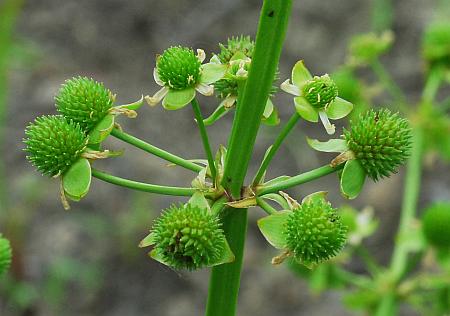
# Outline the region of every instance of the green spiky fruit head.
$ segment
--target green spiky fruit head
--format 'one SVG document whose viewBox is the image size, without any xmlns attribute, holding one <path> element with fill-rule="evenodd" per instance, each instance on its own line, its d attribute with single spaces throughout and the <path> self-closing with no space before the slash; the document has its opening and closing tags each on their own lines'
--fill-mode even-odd
<svg viewBox="0 0 450 316">
<path fill-rule="evenodd" d="M 182 269 L 193 270 L 208 266 L 210 263 L 218 260 L 224 248 L 224 234 L 218 218 L 212 215 L 205 209 L 188 205 L 184 206 L 173 206 L 163 212 L 161 216 L 155 220 L 152 230 L 154 237 L 155 246 L 154 250 L 167 264 L 176 269 Z"/>
<path fill-rule="evenodd" d="M 430 25 L 425 32 L 423 42 L 423 54 L 426 60 L 427 60 L 431 63 L 441 63 L 446 65 L 450 68 L 450 22 L 441 22 Z"/>
<path fill-rule="evenodd" d="M 92 79 L 84 77 L 77 77 L 68 80 L 64 83 L 55 98 L 56 105 L 58 112 L 62 114 L 66 119 L 79 123 L 83 130 L 88 132 L 98 124 L 105 116 L 113 105 L 114 99 L 110 90 L 104 87 L 103 83 L 98 82 Z"/>
<path fill-rule="evenodd" d="M 387 177 L 391 174 L 396 172 L 398 167 L 403 164 L 408 157 L 411 144 L 411 129 L 407 121 L 399 116 L 398 113 L 393 113 L 386 109 L 377 111 L 371 110 L 359 116 L 359 120 L 355 122 L 352 121 L 350 130 L 344 130 L 344 137 L 347 143 L 348 148 L 354 153 L 355 158 L 359 160 L 362 166 L 369 177 L 376 181 L 380 178 Z"/>
<path fill-rule="evenodd" d="M 217 55 L 219 59 L 222 63 L 228 63 L 235 54 L 239 52 L 250 58 L 252 58 L 253 53 L 255 45 L 254 41 L 251 40 L 250 36 L 244 36 L 242 35 L 238 37 L 233 37 L 229 38 L 226 45 L 219 44 L 220 49 L 220 53 Z"/>
<path fill-rule="evenodd" d="M 422 219 L 423 231 L 429 243 L 437 247 L 442 248 L 450 248 L 450 202 L 440 202 L 433 205 L 426 210 L 423 215 Z"/>
<path fill-rule="evenodd" d="M 337 211 L 331 207 L 330 203 L 322 199 L 313 199 L 303 203 L 291 213 L 288 219 L 285 232 L 287 239 L 287 249 L 292 252 L 295 258 L 305 264 L 315 264 L 329 259 L 337 254 L 343 247 L 346 240 L 347 229 L 342 223 Z"/>
<path fill-rule="evenodd" d="M 88 139 L 78 123 L 68 122 L 64 117 L 60 116 L 51 115 L 38 117 L 35 121 L 27 126 L 25 133 L 27 137 L 24 141 L 26 145 L 25 151 L 29 154 L 27 158 L 42 174 L 50 176 L 57 176 L 64 173 L 80 156 L 83 151 L 86 147 Z"/>
<path fill-rule="evenodd" d="M 0 235 L 0 276 L 8 270 L 10 266 L 12 257 L 12 252 L 11 248 L 10 243 L 7 239 L 3 238 L 1 234 Z"/>
<path fill-rule="evenodd" d="M 177 90 L 181 90 L 186 88 L 195 86 L 199 81 L 201 73 L 201 63 L 192 49 L 177 46 L 166 49 L 162 55 L 158 56 L 156 65 L 160 80 L 166 85 L 172 89 Z"/>
<path fill-rule="evenodd" d="M 316 76 L 305 84 L 302 89 L 303 91 L 303 95 L 308 102 L 315 108 L 320 109 L 327 107 L 338 95 L 338 90 L 337 86 L 331 78 L 327 74 L 320 77 Z"/>
</svg>

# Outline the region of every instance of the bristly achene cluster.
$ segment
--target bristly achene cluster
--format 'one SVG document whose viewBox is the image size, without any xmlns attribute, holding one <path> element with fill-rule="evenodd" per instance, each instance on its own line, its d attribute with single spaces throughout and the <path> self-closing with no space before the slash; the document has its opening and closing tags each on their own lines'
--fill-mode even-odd
<svg viewBox="0 0 450 316">
<path fill-rule="evenodd" d="M 192 270 L 231 262 L 235 259 L 222 227 L 225 206 L 237 209 L 260 205 L 269 215 L 258 222 L 261 232 L 274 247 L 283 251 L 273 263 L 280 263 L 289 256 L 310 267 L 336 256 L 345 244 L 347 228 L 342 222 L 338 213 L 325 198 L 326 192 L 313 193 L 300 203 L 281 191 L 294 185 L 289 176 L 263 182 L 266 169 L 282 141 L 300 118 L 310 122 L 322 122 L 328 134 L 335 133 L 335 126 L 329 122 L 346 117 L 353 110 L 353 104 L 339 97 L 337 85 L 328 75 L 312 76 L 301 60 L 292 69 L 291 78 L 281 84 L 281 89 L 294 95 L 292 104 L 295 108 L 294 114 L 276 141 L 277 146 L 270 147 L 260 168 L 261 176 L 251 185 L 242 189 L 242 199 L 231 200 L 230 194 L 222 185 L 227 159 L 227 150 L 222 146 L 214 158 L 205 126 L 212 124 L 238 104 L 239 93 L 245 90 L 254 57 L 255 43 L 248 37 L 241 36 L 228 40 L 227 45 L 219 45 L 220 52 L 212 55 L 209 62 L 203 63 L 206 57 L 205 51 L 178 46 L 170 47 L 157 56 L 153 73 L 155 81 L 161 88 L 152 96 L 145 97 L 150 106 L 155 106 L 161 101 L 166 110 L 180 110 L 191 102 L 199 128 L 207 159 L 189 161 L 160 149 L 123 132 L 114 117 L 121 113 L 134 118 L 143 101 L 113 107 L 116 98 L 103 84 L 84 77 L 76 77 L 65 82 L 55 99 L 59 116 L 42 116 L 27 127 L 25 143 L 29 161 L 43 174 L 61 178 L 62 198 L 68 197 L 77 202 L 87 194 L 92 176 L 116 184 L 149 192 L 192 197 L 187 204 L 169 207 L 156 219 L 148 236 L 142 240 L 141 247 L 152 246 L 150 257 L 173 268 Z M 341 192 L 348 198 L 356 198 L 367 175 L 374 180 L 390 175 L 408 157 L 411 134 L 407 121 L 386 110 L 366 112 L 344 132 L 342 138 L 325 142 L 307 139 L 311 146 L 318 150 L 342 153 L 332 162 L 332 172 L 342 169 L 341 180 Z M 198 173 L 190 188 L 169 187 L 138 182 L 120 178 L 92 169 L 92 160 L 112 156 L 110 151 L 100 151 L 104 142 L 110 134 L 150 153 Z M 221 102 L 210 117 L 203 119 L 195 92 L 208 96 L 214 96 L 214 88 Z M 273 87 L 264 105 L 262 121 L 273 126 L 279 122 L 277 111 L 269 98 L 278 90 Z M 322 176 L 319 169 L 311 171 L 313 180 Z M 264 200 L 277 202 L 282 209 L 276 209 Z M 271 195 L 262 192 L 272 186 Z M 278 75 L 275 70 L 274 80 L 269 83 L 274 84 Z M 355 186 L 354 179 L 361 179 Z"/>
</svg>

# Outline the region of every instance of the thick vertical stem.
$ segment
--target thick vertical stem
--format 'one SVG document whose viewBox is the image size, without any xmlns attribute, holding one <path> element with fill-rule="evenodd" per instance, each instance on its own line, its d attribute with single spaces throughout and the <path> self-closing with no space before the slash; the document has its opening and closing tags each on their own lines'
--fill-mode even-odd
<svg viewBox="0 0 450 316">
<path fill-rule="evenodd" d="M 283 42 L 285 37 L 291 6 L 291 0 L 265 0 L 261 12 L 252 64 L 244 91 L 238 96 L 237 108 L 230 137 L 225 167 L 223 185 L 234 199 L 238 199 L 241 194 L 241 190 L 252 153 L 264 108 L 268 97 L 281 52 Z M 233 263 L 217 266 L 212 269 L 206 315 L 211 316 L 235 316 L 236 309 L 247 224 L 247 210 L 239 210 L 231 209 L 223 220 L 223 228 L 231 248 L 236 258 Z"/>
</svg>

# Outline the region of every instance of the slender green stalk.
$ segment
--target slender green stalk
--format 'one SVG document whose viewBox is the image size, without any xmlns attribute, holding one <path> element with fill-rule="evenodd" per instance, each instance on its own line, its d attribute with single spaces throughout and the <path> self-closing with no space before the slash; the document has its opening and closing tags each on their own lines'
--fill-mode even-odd
<svg viewBox="0 0 450 316">
<path fill-rule="evenodd" d="M 8 201 L 6 171 L 5 163 L 3 160 L 5 156 L 4 151 L 6 150 L 5 145 L 5 126 L 6 114 L 8 83 L 7 75 L 10 62 L 9 54 L 12 43 L 12 36 L 15 24 L 22 7 L 23 0 L 5 0 L 0 5 L 0 158 L 0 209 L 3 207 L 7 208 Z"/>
<path fill-rule="evenodd" d="M 270 148 L 268 153 L 265 156 L 256 174 L 252 184 L 253 186 L 257 186 L 260 182 L 264 175 L 269 165 L 272 160 L 286 137 L 296 124 L 299 121 L 300 117 L 296 111 L 283 128 L 273 144 Z"/>
<path fill-rule="evenodd" d="M 144 183 L 126 179 L 111 175 L 107 173 L 94 169 L 92 169 L 92 176 L 103 181 L 116 185 L 124 187 L 135 190 L 164 195 L 181 196 L 192 196 L 196 192 L 196 188 L 190 188 L 176 187 L 156 185 Z"/>
<path fill-rule="evenodd" d="M 430 71 L 423 91 L 422 96 L 423 103 L 432 103 L 434 99 L 441 84 L 444 70 L 440 67 L 433 67 Z"/>
<path fill-rule="evenodd" d="M 420 189 L 420 180 L 422 168 L 422 160 L 424 140 L 424 136 L 421 128 L 417 128 L 414 132 L 413 145 L 411 156 L 407 164 L 406 183 L 403 197 L 403 201 L 399 227 L 398 236 L 404 236 L 410 229 L 411 223 L 415 216 Z M 392 278 L 393 284 L 397 284 L 403 276 L 407 266 L 408 261 L 409 247 L 407 243 L 397 241 L 391 261 L 389 272 Z M 386 312 L 393 312 L 397 310 L 397 303 L 396 296 L 393 290 L 388 292 L 382 299 L 378 307 L 376 316 L 380 316 L 387 315 Z"/>
<path fill-rule="evenodd" d="M 393 98 L 397 105 L 402 111 L 406 110 L 405 106 L 406 100 L 405 96 L 403 92 L 384 67 L 379 60 L 376 60 L 371 63 L 371 67 L 373 71 L 378 78 L 380 82 L 383 86 L 390 94 Z"/>
<path fill-rule="evenodd" d="M 225 196 L 221 196 L 220 198 L 215 201 L 211 207 L 211 213 L 215 215 L 220 213 L 224 208 L 227 201 L 227 197 Z"/>
<path fill-rule="evenodd" d="M 149 153 L 170 162 L 195 172 L 199 172 L 202 170 L 202 166 L 199 165 L 187 160 L 170 153 L 157 147 L 143 141 L 131 135 L 119 130 L 119 129 L 112 129 L 111 135 L 117 138 Z"/>
<path fill-rule="evenodd" d="M 234 199 L 240 199 L 241 190 L 251 156 L 264 109 L 278 64 L 285 35 L 292 4 L 292 0 L 265 0 L 261 11 L 252 63 L 244 91 L 238 95 L 237 106 L 229 143 L 224 173 L 223 186 Z M 233 263 L 217 266 L 212 269 L 210 283 L 206 314 L 208 316 L 235 316 L 236 309 L 247 224 L 247 210 L 230 210 L 223 220 L 223 228 L 231 248 L 236 258 Z"/>
<path fill-rule="evenodd" d="M 214 159 L 209 141 L 207 132 L 203 121 L 203 117 L 201 113 L 200 107 L 197 100 L 194 98 L 191 102 L 195 117 L 198 125 L 202 140 L 205 152 L 207 156 L 208 164 L 211 174 L 213 181 L 213 183 L 215 183 L 216 175 L 216 170 L 215 166 Z"/>
<path fill-rule="evenodd" d="M 392 29 L 393 20 L 394 16 L 394 10 L 392 0 L 373 0 L 372 11 L 372 27 L 373 31 L 378 33 L 382 32 L 386 30 Z"/>
<path fill-rule="evenodd" d="M 270 215 L 278 213 L 277 212 L 277 210 L 268 203 L 262 198 L 261 197 L 257 197 L 256 199 L 258 206 L 260 206 L 266 213 Z"/>
<path fill-rule="evenodd" d="M 290 178 L 284 181 L 272 184 L 273 185 L 262 186 L 257 188 L 257 195 L 260 196 L 270 193 L 274 193 L 305 183 L 309 182 L 327 175 L 337 171 L 343 168 L 345 164 L 341 164 L 333 168 L 329 165 L 323 166 Z"/>
</svg>

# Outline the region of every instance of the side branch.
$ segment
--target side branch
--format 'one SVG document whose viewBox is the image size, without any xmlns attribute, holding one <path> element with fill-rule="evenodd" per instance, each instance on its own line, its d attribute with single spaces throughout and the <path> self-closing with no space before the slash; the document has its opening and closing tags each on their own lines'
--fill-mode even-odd
<svg viewBox="0 0 450 316">
<path fill-rule="evenodd" d="M 125 142 L 151 154 L 177 165 L 193 171 L 198 173 L 203 169 L 202 166 L 192 162 L 170 153 L 135 137 L 131 135 L 119 130 L 115 128 L 111 131 L 111 135 Z"/>
<path fill-rule="evenodd" d="M 164 195 L 181 196 L 191 196 L 195 193 L 196 189 L 191 188 L 164 186 L 144 183 L 126 179 L 111 175 L 107 173 L 94 169 L 92 169 L 92 176 L 103 181 L 120 186 L 140 191 Z"/>
<path fill-rule="evenodd" d="M 275 193 L 301 184 L 309 182 L 327 175 L 332 173 L 338 171 L 344 167 L 344 164 L 341 164 L 333 168 L 329 165 L 323 166 L 290 178 L 284 181 L 279 182 L 271 185 L 257 187 L 256 191 L 258 196 L 260 196 L 271 193 Z"/>
</svg>

